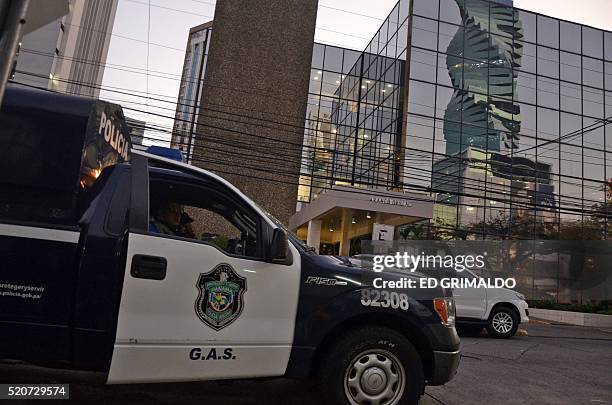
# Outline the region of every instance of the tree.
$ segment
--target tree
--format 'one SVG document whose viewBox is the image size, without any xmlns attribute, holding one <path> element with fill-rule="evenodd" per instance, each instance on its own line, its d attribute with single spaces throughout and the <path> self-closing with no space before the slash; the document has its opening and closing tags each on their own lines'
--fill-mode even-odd
<svg viewBox="0 0 612 405">
<path fill-rule="evenodd" d="M 423 222 L 419 223 L 409 224 L 403 227 L 399 233 L 401 237 L 405 240 L 409 239 L 410 236 L 412 236 L 410 239 L 421 240 L 425 234 L 426 227 L 426 223 Z"/>
</svg>

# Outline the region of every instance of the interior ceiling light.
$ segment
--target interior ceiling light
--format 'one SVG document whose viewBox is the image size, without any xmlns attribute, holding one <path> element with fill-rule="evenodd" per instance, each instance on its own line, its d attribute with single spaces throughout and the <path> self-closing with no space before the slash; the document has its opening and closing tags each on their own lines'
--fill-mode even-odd
<svg viewBox="0 0 612 405">
<path fill-rule="evenodd" d="M 371 219 L 371 215 L 370 212 L 367 212 L 366 214 L 366 218 L 369 219 Z"/>
</svg>

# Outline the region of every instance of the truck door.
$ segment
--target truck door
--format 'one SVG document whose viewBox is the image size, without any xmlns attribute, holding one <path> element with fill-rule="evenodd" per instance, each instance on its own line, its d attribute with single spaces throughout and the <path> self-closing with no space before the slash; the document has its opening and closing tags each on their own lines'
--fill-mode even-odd
<svg viewBox="0 0 612 405">
<path fill-rule="evenodd" d="M 159 168 L 143 169 L 143 156 L 135 156 L 132 172 L 134 176 L 127 263 L 118 319 L 116 340 L 107 383 L 158 382 L 272 376 L 280 376 L 285 373 L 293 339 L 300 280 L 299 255 L 293 246 L 289 246 L 293 260 L 286 263 L 271 263 L 265 260 L 265 252 L 272 225 L 231 187 L 219 179 L 200 174 Z"/>
<path fill-rule="evenodd" d="M 79 237 L 79 228 L 63 228 L 50 225 L 12 224 L 0 223 L 0 253 L 2 260 L 0 267 L 0 358 L 23 359 L 27 361 L 48 362 L 66 362 L 70 355 L 70 320 L 72 309 L 73 280 Z"/>
</svg>

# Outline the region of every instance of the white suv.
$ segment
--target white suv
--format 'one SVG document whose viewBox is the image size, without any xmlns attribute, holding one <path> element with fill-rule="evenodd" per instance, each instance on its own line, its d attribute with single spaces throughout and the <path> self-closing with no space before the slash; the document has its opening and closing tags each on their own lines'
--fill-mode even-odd
<svg viewBox="0 0 612 405">
<path fill-rule="evenodd" d="M 504 288 L 453 288 L 453 294 L 456 305 L 456 321 L 458 328 L 470 334 L 478 334 L 485 326 L 489 335 L 496 338 L 509 338 L 515 335 L 520 323 L 525 323 L 529 321 L 528 314 L 528 306 L 524 295 L 512 290 Z M 478 277 L 467 269 L 460 273 L 461 277 L 472 278 Z"/>
<path fill-rule="evenodd" d="M 514 336 L 520 324 L 528 322 L 528 305 L 523 294 L 504 288 L 452 288 L 456 307 L 456 324 L 458 329 L 467 335 L 479 335 L 483 327 L 487 329 L 489 335 L 495 338 L 509 338 Z M 350 258 L 336 257 L 341 260 L 349 260 L 356 266 L 361 266 L 361 261 L 372 262 L 373 254 L 359 254 Z M 451 277 L 477 278 L 478 276 L 466 269 L 461 272 L 450 270 L 446 276 Z"/>
</svg>

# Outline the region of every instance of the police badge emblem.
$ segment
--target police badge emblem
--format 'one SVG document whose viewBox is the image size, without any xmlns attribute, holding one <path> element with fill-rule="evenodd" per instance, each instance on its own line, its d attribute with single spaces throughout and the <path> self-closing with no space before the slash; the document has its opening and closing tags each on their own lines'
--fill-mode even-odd
<svg viewBox="0 0 612 405">
<path fill-rule="evenodd" d="M 227 326 L 237 319 L 243 310 L 244 304 L 243 296 L 246 289 L 246 278 L 239 276 L 230 265 L 225 263 L 217 265 L 211 272 L 200 274 L 196 285 L 199 291 L 195 304 L 196 313 L 200 320 L 217 331 Z"/>
</svg>

